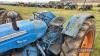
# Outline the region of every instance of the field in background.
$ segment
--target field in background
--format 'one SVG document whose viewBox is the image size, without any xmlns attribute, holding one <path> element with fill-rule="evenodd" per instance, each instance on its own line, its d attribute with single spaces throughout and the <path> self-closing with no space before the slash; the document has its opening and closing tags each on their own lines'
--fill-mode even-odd
<svg viewBox="0 0 100 56">
<path fill-rule="evenodd" d="M 71 16 L 79 13 L 89 13 L 94 15 L 95 16 L 96 26 L 96 32 L 97 30 L 96 34 L 97 32 L 94 46 L 94 51 L 92 52 L 92 56 L 100 56 L 100 12 L 97 10 L 100 9 L 100 6 L 99 8 L 95 7 L 94 8 L 93 10 L 89 11 L 85 11 L 71 10 L 60 9 L 48 8 L 40 8 L 26 7 L 13 6 L 1 5 L 0 4 L 0 8 L 6 8 L 8 10 L 13 10 L 17 11 L 22 15 L 23 19 L 30 19 L 31 18 L 32 12 L 41 11 L 51 11 L 58 16 L 62 16 L 66 17 L 66 21 L 67 19 L 66 23 L 70 18 Z"/>
</svg>

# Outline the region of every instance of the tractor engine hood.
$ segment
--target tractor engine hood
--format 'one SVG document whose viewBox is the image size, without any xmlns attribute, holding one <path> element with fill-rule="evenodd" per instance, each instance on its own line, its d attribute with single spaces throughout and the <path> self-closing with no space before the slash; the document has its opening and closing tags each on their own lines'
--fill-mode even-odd
<svg viewBox="0 0 100 56">
<path fill-rule="evenodd" d="M 31 22 L 29 21 L 21 20 L 23 21 L 19 21 L 18 20 L 17 25 L 19 29 L 18 31 L 14 30 L 12 27 L 11 23 L 5 24 L 0 25 L 0 53 L 6 52 L 7 51 L 11 49 L 18 48 L 20 48 L 35 41 L 40 38 L 44 35 L 47 29 L 47 27 L 46 23 L 40 20 L 35 20 Z"/>
</svg>

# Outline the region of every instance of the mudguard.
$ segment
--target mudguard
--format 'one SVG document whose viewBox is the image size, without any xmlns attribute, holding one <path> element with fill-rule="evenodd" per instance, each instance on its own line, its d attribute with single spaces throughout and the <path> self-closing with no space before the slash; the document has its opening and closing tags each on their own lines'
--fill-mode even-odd
<svg viewBox="0 0 100 56">
<path fill-rule="evenodd" d="M 79 31 L 83 24 L 86 19 L 90 18 L 94 18 L 94 16 L 89 14 L 80 14 L 72 16 L 65 29 L 63 29 L 62 33 L 66 35 L 70 36 L 74 38 L 76 37 Z"/>
</svg>

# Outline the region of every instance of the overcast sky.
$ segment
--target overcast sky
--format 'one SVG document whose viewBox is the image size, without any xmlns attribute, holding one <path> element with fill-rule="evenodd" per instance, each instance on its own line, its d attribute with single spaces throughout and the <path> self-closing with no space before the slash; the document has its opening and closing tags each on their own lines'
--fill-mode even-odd
<svg viewBox="0 0 100 56">
<path fill-rule="evenodd" d="M 43 2 L 54 1 L 61 1 L 59 0 L 0 0 L 0 1 L 4 1 L 15 2 Z"/>
</svg>

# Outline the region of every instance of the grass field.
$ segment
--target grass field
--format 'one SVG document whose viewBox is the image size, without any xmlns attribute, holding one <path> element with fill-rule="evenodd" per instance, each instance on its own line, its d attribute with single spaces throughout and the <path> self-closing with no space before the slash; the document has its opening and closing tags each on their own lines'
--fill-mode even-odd
<svg viewBox="0 0 100 56">
<path fill-rule="evenodd" d="M 62 16 L 66 17 L 67 21 L 69 20 L 71 16 L 79 13 L 89 13 L 95 15 L 96 27 L 96 32 L 97 30 L 96 34 L 96 37 L 94 47 L 94 51 L 92 53 L 93 55 L 91 56 L 100 56 L 100 12 L 98 12 L 98 8 L 99 10 L 100 8 L 95 7 L 93 10 L 89 11 L 85 11 L 71 10 L 60 9 L 48 8 L 40 8 L 26 7 L 13 6 L 1 5 L 0 6 L 0 7 L 5 8 L 8 10 L 13 10 L 17 11 L 21 14 L 24 19 L 30 19 L 32 14 L 32 12 L 39 11 L 51 11 L 57 15 L 58 16 Z"/>
</svg>

